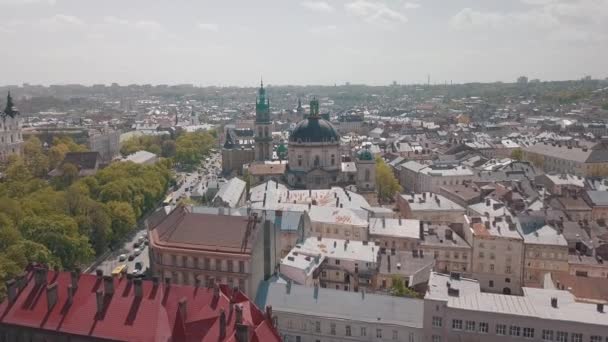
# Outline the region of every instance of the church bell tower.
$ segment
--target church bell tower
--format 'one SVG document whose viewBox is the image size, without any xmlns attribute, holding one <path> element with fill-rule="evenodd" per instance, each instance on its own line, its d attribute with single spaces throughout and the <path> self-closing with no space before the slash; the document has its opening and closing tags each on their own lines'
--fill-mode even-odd
<svg viewBox="0 0 608 342">
<path fill-rule="evenodd" d="M 270 107 L 269 100 L 266 95 L 266 90 L 263 85 L 263 81 L 262 80 L 258 92 L 256 104 L 255 133 L 255 160 L 260 162 L 272 159 L 272 136 L 270 114 Z"/>
</svg>

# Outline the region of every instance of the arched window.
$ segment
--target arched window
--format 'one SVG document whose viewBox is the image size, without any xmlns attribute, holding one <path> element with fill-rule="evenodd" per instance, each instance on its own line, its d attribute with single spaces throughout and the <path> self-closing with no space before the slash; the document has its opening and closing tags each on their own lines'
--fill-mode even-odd
<svg viewBox="0 0 608 342">
<path fill-rule="evenodd" d="M 367 169 L 365 171 L 365 180 L 366 182 L 370 181 L 370 171 L 371 170 Z"/>
<path fill-rule="evenodd" d="M 334 166 L 335 164 L 335 156 L 333 153 L 331 156 L 331 165 Z"/>
<path fill-rule="evenodd" d="M 297 158 L 298 166 L 300 166 L 301 168 L 302 164 L 302 159 L 303 159 L 302 155 L 298 155 Z"/>
<path fill-rule="evenodd" d="M 314 166 L 316 167 L 320 165 L 320 159 L 318 155 L 316 156 L 315 157 L 314 162 Z"/>
<path fill-rule="evenodd" d="M 268 127 L 265 127 L 265 137 L 268 137 L 269 135 L 269 131 Z"/>
<path fill-rule="evenodd" d="M 263 128 L 261 127 L 259 127 L 258 132 L 258 136 L 261 137 L 263 136 Z"/>
</svg>

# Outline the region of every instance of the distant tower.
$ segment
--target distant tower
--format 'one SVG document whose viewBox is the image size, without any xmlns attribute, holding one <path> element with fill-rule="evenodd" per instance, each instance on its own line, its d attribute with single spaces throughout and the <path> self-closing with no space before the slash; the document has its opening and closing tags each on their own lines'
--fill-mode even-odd
<svg viewBox="0 0 608 342">
<path fill-rule="evenodd" d="M 360 192 L 374 192 L 376 189 L 376 177 L 375 173 L 376 169 L 376 163 L 372 154 L 367 147 L 357 154 L 356 163 L 356 167 L 357 171 L 356 180 L 357 190 Z"/>
<path fill-rule="evenodd" d="M 296 110 L 297 114 L 303 114 L 304 112 L 304 110 L 301 103 L 301 99 L 299 97 L 298 99 L 298 105 Z"/>
<path fill-rule="evenodd" d="M 261 81 L 256 103 L 255 135 L 255 160 L 258 161 L 272 160 L 272 144 L 270 112 L 270 105 L 266 95 L 266 90 L 263 85 L 263 81 Z"/>
<path fill-rule="evenodd" d="M 191 112 L 191 125 L 196 126 L 200 124 L 198 116 L 194 111 L 193 109 Z"/>
<path fill-rule="evenodd" d="M 22 135 L 20 118 L 20 114 L 14 105 L 12 98 L 9 91 L 7 96 L 6 105 L 4 110 L 0 112 L 0 162 L 5 162 L 10 155 L 20 155 L 22 151 L 23 140 Z"/>
</svg>

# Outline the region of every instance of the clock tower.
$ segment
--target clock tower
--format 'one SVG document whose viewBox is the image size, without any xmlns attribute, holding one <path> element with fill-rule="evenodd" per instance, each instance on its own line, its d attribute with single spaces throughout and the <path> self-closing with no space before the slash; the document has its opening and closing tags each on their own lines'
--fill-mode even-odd
<svg viewBox="0 0 608 342">
<path fill-rule="evenodd" d="M 270 115 L 270 109 L 269 100 L 266 95 L 266 90 L 263 85 L 263 81 L 262 80 L 258 93 L 256 104 L 255 133 L 255 160 L 261 162 L 272 159 L 272 135 Z"/>
</svg>

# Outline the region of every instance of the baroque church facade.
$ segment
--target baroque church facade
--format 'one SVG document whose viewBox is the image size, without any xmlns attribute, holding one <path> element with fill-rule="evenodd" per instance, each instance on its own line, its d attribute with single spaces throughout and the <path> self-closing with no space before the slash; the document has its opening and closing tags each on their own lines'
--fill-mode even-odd
<svg viewBox="0 0 608 342">
<path fill-rule="evenodd" d="M 0 162 L 6 162 L 11 155 L 22 155 L 22 150 L 23 140 L 21 128 L 20 112 L 16 109 L 9 91 L 7 97 L 5 109 L 0 114 Z"/>
<path fill-rule="evenodd" d="M 310 102 L 310 113 L 300 121 L 290 133 L 287 148 L 280 144 L 276 149 L 277 155 L 279 159 L 288 161 L 284 174 L 282 178 L 291 188 L 321 189 L 351 184 L 356 185 L 360 192 L 375 192 L 375 161 L 371 153 L 366 150 L 360 151 L 351 158 L 342 158 L 340 146 L 340 134 L 330 121 L 320 116 L 319 101 L 314 97 Z M 237 168 L 245 164 L 258 164 L 270 162 L 273 158 L 274 145 L 272 135 L 273 125 L 270 114 L 270 101 L 262 82 L 256 98 L 256 113 L 253 134 L 254 152 L 249 155 L 247 147 L 236 141 L 236 130 L 228 132 L 222 153 L 225 165 L 230 164 Z M 303 114 L 304 111 L 298 99 L 298 114 Z M 240 170 L 232 170 L 240 174 Z M 224 167 L 225 172 L 229 169 Z"/>
</svg>

